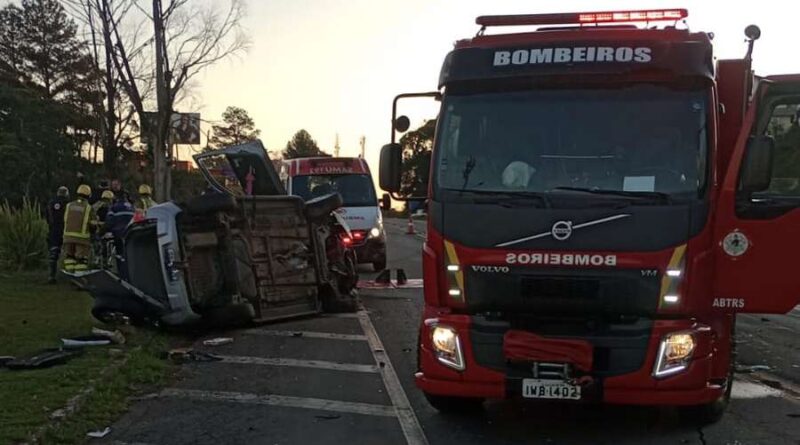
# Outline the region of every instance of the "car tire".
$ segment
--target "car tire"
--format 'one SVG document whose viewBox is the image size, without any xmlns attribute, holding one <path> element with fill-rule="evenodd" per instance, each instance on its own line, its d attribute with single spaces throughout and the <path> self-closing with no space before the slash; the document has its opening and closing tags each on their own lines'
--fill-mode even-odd
<svg viewBox="0 0 800 445">
<path fill-rule="evenodd" d="M 91 312 L 95 319 L 103 323 L 111 324 L 118 319 L 117 315 L 122 315 L 128 318 L 133 325 L 143 325 L 147 318 L 147 309 L 143 303 L 132 300 L 102 296 L 95 299 Z"/>
<path fill-rule="evenodd" d="M 185 206 L 186 212 L 193 215 L 205 215 L 218 212 L 224 212 L 236 210 L 238 205 L 234 197 L 223 193 L 210 193 L 203 195 L 197 196 L 188 201 Z"/>
<path fill-rule="evenodd" d="M 239 303 L 217 308 L 209 309 L 202 314 L 205 324 L 210 327 L 216 328 L 241 327 L 252 323 L 255 317 L 255 311 L 253 305 L 249 303 Z"/>
<path fill-rule="evenodd" d="M 346 293 L 342 293 L 336 286 L 326 285 L 320 289 L 321 294 L 320 296 L 323 312 L 330 313 L 353 313 L 358 311 L 359 307 L 359 301 L 357 293 L 353 291 Z"/>
<path fill-rule="evenodd" d="M 461 415 L 478 413 L 482 411 L 484 399 L 482 398 L 466 397 L 448 396 L 436 395 L 425 392 L 424 395 L 429 404 L 442 414 L 456 414 Z"/>
</svg>

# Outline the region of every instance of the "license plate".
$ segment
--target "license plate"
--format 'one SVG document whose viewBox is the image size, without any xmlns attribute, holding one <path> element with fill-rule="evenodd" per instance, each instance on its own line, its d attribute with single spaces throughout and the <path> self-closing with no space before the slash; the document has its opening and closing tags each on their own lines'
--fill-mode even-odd
<svg viewBox="0 0 800 445">
<path fill-rule="evenodd" d="M 522 394 L 524 398 L 549 399 L 579 400 L 581 397 L 581 387 L 563 381 L 557 380 L 529 379 L 523 379 L 522 386 Z"/>
</svg>

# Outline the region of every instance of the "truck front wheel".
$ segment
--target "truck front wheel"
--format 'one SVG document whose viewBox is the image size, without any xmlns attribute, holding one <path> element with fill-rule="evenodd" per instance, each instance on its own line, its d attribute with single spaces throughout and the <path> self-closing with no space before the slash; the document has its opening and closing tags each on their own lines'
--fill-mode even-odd
<svg viewBox="0 0 800 445">
<path fill-rule="evenodd" d="M 446 396 L 424 393 L 425 397 L 431 406 L 443 414 L 470 414 L 482 411 L 484 399 L 480 398 L 466 397 Z"/>
<path fill-rule="evenodd" d="M 716 400 L 707 404 L 681 407 L 680 412 L 681 417 L 688 423 L 693 423 L 700 426 L 709 425 L 715 423 L 721 419 L 730 401 L 734 379 L 734 375 L 736 359 L 735 328 L 735 323 L 731 329 L 731 346 L 730 361 L 728 373 L 725 383 L 725 389 L 723 395 Z"/>
</svg>

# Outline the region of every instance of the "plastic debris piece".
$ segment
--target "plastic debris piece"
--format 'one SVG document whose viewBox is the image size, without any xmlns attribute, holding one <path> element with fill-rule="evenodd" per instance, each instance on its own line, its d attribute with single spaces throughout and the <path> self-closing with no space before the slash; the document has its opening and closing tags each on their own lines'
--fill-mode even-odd
<svg viewBox="0 0 800 445">
<path fill-rule="evenodd" d="M 14 360 L 16 358 L 13 356 L 0 356 L 0 367 L 4 367 L 6 364 L 7 363 Z"/>
<path fill-rule="evenodd" d="M 94 431 L 87 433 L 87 437 L 92 438 L 102 438 L 106 436 L 111 432 L 111 428 L 110 427 L 106 427 L 106 428 L 102 430 Z"/>
<path fill-rule="evenodd" d="M 68 338 L 62 338 L 62 343 L 65 348 L 80 348 L 90 346 L 102 346 L 111 344 L 111 340 L 105 336 L 95 335 L 87 335 L 85 336 L 80 336 Z"/>
<path fill-rule="evenodd" d="M 771 367 L 766 365 L 753 365 L 751 366 L 739 366 L 736 368 L 736 372 L 739 373 L 749 373 L 761 371 L 767 371 L 771 370 Z"/>
<path fill-rule="evenodd" d="M 110 331 L 97 328 L 92 328 L 92 334 L 94 335 L 106 337 L 116 344 L 125 344 L 126 340 L 124 335 L 118 330 Z"/>
<path fill-rule="evenodd" d="M 16 358 L 6 363 L 7 368 L 15 370 L 34 369 L 45 368 L 57 365 L 61 365 L 78 355 L 80 351 L 75 351 L 56 349 L 47 349 L 32 356 Z"/>
<path fill-rule="evenodd" d="M 203 344 L 207 346 L 218 346 L 233 343 L 233 338 L 227 337 L 219 337 L 217 338 L 211 339 L 203 341 Z"/>
</svg>

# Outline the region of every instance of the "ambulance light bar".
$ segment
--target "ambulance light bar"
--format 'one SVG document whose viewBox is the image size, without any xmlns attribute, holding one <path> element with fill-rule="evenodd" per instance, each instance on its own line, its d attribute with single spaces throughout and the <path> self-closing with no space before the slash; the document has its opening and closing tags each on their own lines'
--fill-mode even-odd
<svg viewBox="0 0 800 445">
<path fill-rule="evenodd" d="M 496 26 L 552 25 L 567 24 L 586 24 L 609 23 L 667 21 L 676 21 L 688 17 L 688 11 L 684 9 L 661 9 L 657 10 L 612 11 L 600 12 L 559 13 L 543 14 L 507 15 L 479 16 L 475 23 L 483 27 Z"/>
</svg>

